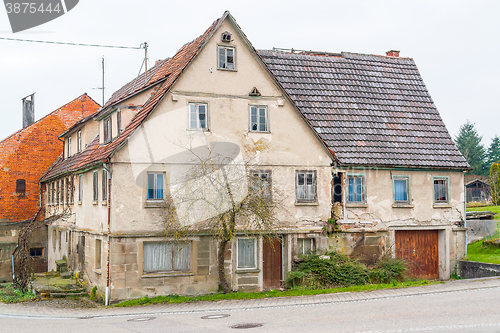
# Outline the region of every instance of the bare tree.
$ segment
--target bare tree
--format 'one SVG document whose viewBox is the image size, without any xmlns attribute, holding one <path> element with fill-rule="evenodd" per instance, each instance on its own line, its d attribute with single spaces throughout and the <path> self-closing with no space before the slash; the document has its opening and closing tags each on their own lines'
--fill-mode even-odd
<svg viewBox="0 0 500 333">
<path fill-rule="evenodd" d="M 238 146 L 227 143 L 220 143 L 199 149 L 188 149 L 181 160 L 170 169 L 169 193 L 167 200 L 168 205 L 166 223 L 166 235 L 180 241 L 191 235 L 199 233 L 208 233 L 216 238 L 218 245 L 218 272 L 220 284 L 224 293 L 232 292 L 226 279 L 224 264 L 226 248 L 236 234 L 257 235 L 264 237 L 275 237 L 278 226 L 277 213 L 281 206 L 279 202 L 272 199 L 277 197 L 276 191 L 272 196 L 269 185 L 269 180 L 259 176 L 259 174 L 250 172 L 251 166 L 240 156 Z"/>
</svg>

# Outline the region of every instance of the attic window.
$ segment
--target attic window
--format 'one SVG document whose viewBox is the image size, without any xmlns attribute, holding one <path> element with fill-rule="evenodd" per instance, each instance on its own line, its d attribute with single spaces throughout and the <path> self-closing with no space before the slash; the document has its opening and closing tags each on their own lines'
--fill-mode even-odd
<svg viewBox="0 0 500 333">
<path fill-rule="evenodd" d="M 26 191 L 26 181 L 23 179 L 17 179 L 16 182 L 16 193 L 24 195 Z"/>
<path fill-rule="evenodd" d="M 230 33 L 226 31 L 222 33 L 221 38 L 222 42 L 231 42 L 231 33 Z"/>
<path fill-rule="evenodd" d="M 258 97 L 262 95 L 261 94 L 257 88 L 255 87 L 253 87 L 253 88 L 249 94 L 249 96 L 254 96 Z"/>
</svg>

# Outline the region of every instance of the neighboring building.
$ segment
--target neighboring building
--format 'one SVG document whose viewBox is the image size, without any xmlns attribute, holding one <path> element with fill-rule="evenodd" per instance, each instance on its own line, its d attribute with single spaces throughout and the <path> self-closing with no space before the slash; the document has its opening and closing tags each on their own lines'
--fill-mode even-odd
<svg viewBox="0 0 500 333">
<path fill-rule="evenodd" d="M 41 195 L 39 185 L 39 179 L 43 174 L 57 159 L 62 151 L 63 143 L 58 140 L 58 135 L 79 120 L 96 112 L 100 106 L 85 94 L 72 101 L 35 122 L 33 105 L 24 109 L 29 111 L 23 115 L 23 128 L 0 142 L 0 281 L 12 280 L 11 255 L 17 243 L 17 237 L 19 230 L 37 216 L 38 219 L 43 218 L 44 214 L 40 201 Z M 31 253 L 35 263 L 35 271 L 40 272 L 47 271 L 47 227 L 35 231 L 30 242 Z"/>
<path fill-rule="evenodd" d="M 477 175 L 466 175 L 465 178 L 466 194 L 467 202 L 480 202 L 485 203 L 491 201 L 491 194 L 490 181 L 489 177 L 485 176 Z"/>
<path fill-rule="evenodd" d="M 181 48 L 173 57 L 157 62 L 155 66 L 117 91 L 95 116 L 62 134 L 66 147 L 64 157 L 45 174 L 42 181 L 47 190 L 47 206 L 53 211 L 69 206 L 75 214 L 73 219 L 54 222 L 49 228 L 49 269 L 55 269 L 55 261 L 66 255 L 70 270 L 77 271 L 103 294 L 108 291 L 110 301 L 162 294 L 194 294 L 218 291 L 217 244 L 210 235 L 192 235 L 182 249 L 164 235 L 167 197 L 177 172 L 174 157 L 199 148 L 229 144 L 237 147 L 235 157 L 250 161 L 250 171 L 267 183 L 272 195 L 279 192 L 289 213 L 279 215 L 281 244 L 270 248 L 260 239 L 238 234 L 226 252 L 226 271 L 233 290 L 258 290 L 278 287 L 300 253 L 311 251 L 323 252 L 336 249 L 371 263 L 387 253 L 425 262 L 415 274 L 432 278 L 448 279 L 457 260 L 463 256 L 465 244 L 463 171 L 469 167 L 452 141 L 424 85 L 413 60 L 398 57 L 396 52 L 383 56 L 302 52 L 256 51 L 228 11 L 201 36 Z M 86 149 L 67 155 L 68 146 L 74 152 L 76 139 L 80 130 L 85 132 Z M 334 216 L 342 232 L 326 234 L 325 227 Z"/>
</svg>

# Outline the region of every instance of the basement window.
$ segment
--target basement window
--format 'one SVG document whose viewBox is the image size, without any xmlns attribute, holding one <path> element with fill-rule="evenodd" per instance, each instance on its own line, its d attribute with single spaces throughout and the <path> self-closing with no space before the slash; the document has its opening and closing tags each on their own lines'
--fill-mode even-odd
<svg viewBox="0 0 500 333">
<path fill-rule="evenodd" d="M 298 240 L 297 238 L 298 254 L 301 255 L 305 255 L 312 254 L 315 252 L 314 239 L 308 238 L 299 238 Z"/>
<path fill-rule="evenodd" d="M 24 195 L 26 191 L 26 181 L 23 179 L 17 179 L 16 182 L 16 193 L 20 195 Z"/>
</svg>

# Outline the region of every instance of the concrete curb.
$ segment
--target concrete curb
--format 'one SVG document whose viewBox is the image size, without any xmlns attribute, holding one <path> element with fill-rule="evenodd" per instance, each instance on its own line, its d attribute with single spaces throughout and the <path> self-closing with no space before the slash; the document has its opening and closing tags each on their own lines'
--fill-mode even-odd
<svg viewBox="0 0 500 333">
<path fill-rule="evenodd" d="M 448 281 L 443 284 L 403 288 L 378 290 L 367 292 L 349 292 L 308 296 L 284 297 L 244 300 L 170 304 L 160 304 L 143 307 L 111 308 L 85 309 L 65 309 L 45 307 L 30 306 L 30 304 L 0 304 L 0 318 L 51 319 L 92 319 L 116 317 L 147 316 L 192 313 L 225 312 L 248 310 L 259 310 L 273 308 L 280 308 L 304 306 L 316 306 L 337 303 L 345 303 L 405 297 L 412 297 L 454 292 L 471 292 L 478 290 L 500 288 L 500 277 L 490 277 L 477 279 Z"/>
</svg>

